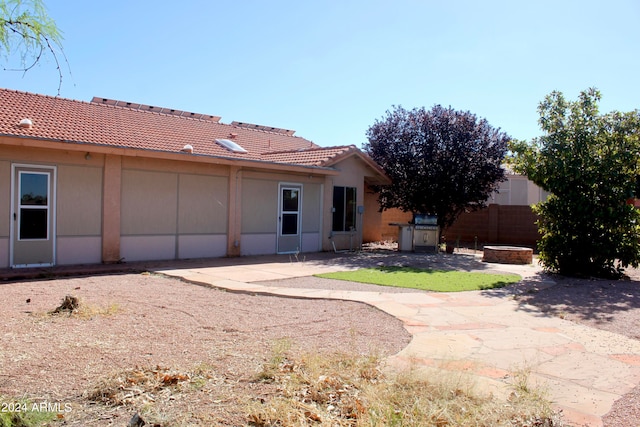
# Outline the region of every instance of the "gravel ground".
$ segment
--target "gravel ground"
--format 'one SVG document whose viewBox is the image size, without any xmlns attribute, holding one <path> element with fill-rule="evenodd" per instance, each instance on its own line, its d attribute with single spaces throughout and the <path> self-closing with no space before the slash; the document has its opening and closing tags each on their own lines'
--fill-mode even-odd
<svg viewBox="0 0 640 427">
<path fill-rule="evenodd" d="M 291 354 L 344 351 L 388 355 L 398 352 L 408 344 L 410 337 L 398 320 L 368 305 L 353 302 L 283 298 L 230 293 L 150 274 L 124 274 L 1 284 L 0 288 L 4 301 L 0 326 L 0 395 L 11 398 L 27 396 L 34 402 L 52 402 L 70 406 L 71 410 L 64 414 L 66 425 L 98 426 L 125 425 L 136 410 L 140 410 L 146 402 L 137 398 L 138 405 L 107 407 L 88 402 L 86 397 L 107 378 L 133 370 L 144 372 L 175 372 L 187 377 L 207 366 L 207 374 L 197 390 L 190 390 L 182 400 L 179 395 L 161 396 L 167 389 L 144 392 L 160 406 L 163 417 L 175 419 L 191 414 L 181 425 L 244 425 L 247 402 L 271 392 L 270 385 L 254 381 L 258 372 L 274 355 L 274 346 L 285 345 Z M 66 294 L 76 296 L 92 313 L 84 317 L 47 314 L 59 305 Z M 126 383 L 121 388 L 137 393 L 138 385 Z"/>
</svg>

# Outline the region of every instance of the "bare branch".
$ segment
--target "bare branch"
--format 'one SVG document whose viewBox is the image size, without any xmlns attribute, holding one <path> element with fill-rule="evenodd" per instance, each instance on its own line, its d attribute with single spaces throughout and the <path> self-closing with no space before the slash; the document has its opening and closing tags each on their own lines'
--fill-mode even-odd
<svg viewBox="0 0 640 427">
<path fill-rule="evenodd" d="M 69 63 L 61 44 L 62 37 L 54 21 L 47 16 L 42 0 L 0 0 L 0 53 L 4 52 L 8 56 L 15 50 L 20 51 L 23 64 L 20 68 L 12 68 L 2 67 L 6 71 L 19 71 L 25 73 L 35 67 L 43 58 L 46 51 L 53 57 L 59 77 L 59 81 L 57 94 L 60 95 L 63 79 L 63 73 L 61 65 L 61 56 L 67 65 L 71 74 Z M 28 63 L 26 58 L 32 58 Z"/>
</svg>

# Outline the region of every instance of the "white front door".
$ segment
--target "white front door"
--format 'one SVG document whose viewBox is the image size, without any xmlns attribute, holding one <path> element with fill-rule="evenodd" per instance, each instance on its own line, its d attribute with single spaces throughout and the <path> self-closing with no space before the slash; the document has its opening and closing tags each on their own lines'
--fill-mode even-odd
<svg viewBox="0 0 640 427">
<path fill-rule="evenodd" d="M 11 246 L 10 262 L 12 267 L 50 266 L 55 264 L 55 241 L 55 168 L 38 166 L 22 165 L 12 165 L 12 198 L 11 205 L 12 209 Z"/>
<path fill-rule="evenodd" d="M 301 229 L 302 195 L 302 186 L 293 184 L 280 184 L 279 189 L 278 235 L 277 244 L 277 253 L 294 253 L 300 251 L 301 243 Z"/>
</svg>

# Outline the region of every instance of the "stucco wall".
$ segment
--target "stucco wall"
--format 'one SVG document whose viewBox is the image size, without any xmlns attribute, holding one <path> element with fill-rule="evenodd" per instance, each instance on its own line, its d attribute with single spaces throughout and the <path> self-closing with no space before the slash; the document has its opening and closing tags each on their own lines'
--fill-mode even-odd
<svg viewBox="0 0 640 427">
<path fill-rule="evenodd" d="M 276 253 L 278 194 L 278 180 L 263 178 L 246 178 L 242 180 L 241 215 L 241 255 L 259 255 Z"/>
<path fill-rule="evenodd" d="M 503 205 L 513 205 L 526 206 L 538 203 L 545 200 L 550 194 L 543 190 L 525 177 L 526 176 L 509 174 L 505 177 L 508 178 L 500 184 L 498 191 L 492 194 L 489 198 L 489 203 L 493 203 Z"/>
<path fill-rule="evenodd" d="M 357 205 L 362 206 L 365 200 L 364 177 L 373 170 L 357 157 L 349 157 L 336 166 L 341 175 L 300 171 L 294 172 L 285 169 L 269 171 L 210 163 L 195 163 L 182 160 L 125 156 L 115 149 L 104 154 L 86 151 L 57 150 L 23 147 L 16 140 L 14 145 L 0 145 L 0 198 L 9 201 L 11 189 L 11 163 L 57 166 L 56 181 L 56 260 L 58 264 L 124 261 L 224 256 L 232 252 L 231 248 L 241 246 L 240 255 L 274 253 L 277 246 L 278 184 L 283 183 L 301 185 L 303 198 L 301 225 L 302 238 L 300 247 L 302 251 L 331 250 L 329 243 L 333 185 L 357 187 Z M 0 267 L 7 267 L 9 260 L 11 216 L 9 203 L 0 204 Z M 358 215 L 358 230 L 354 240 L 349 233 L 336 237 L 338 249 L 349 247 L 350 239 L 359 244 L 362 231 L 362 216 Z"/>
<path fill-rule="evenodd" d="M 242 223 L 242 227 L 241 231 L 243 235 L 250 234 L 276 233 L 277 229 L 278 201 L 278 180 L 259 179 L 249 178 L 242 181 L 242 214 L 241 219 Z"/>
<path fill-rule="evenodd" d="M 102 204 L 102 183 L 103 169 L 98 166 L 84 166 L 60 165 L 57 169 L 57 225 L 56 260 L 57 264 L 100 263 L 102 251 L 101 246 Z"/>
<path fill-rule="evenodd" d="M 227 230 L 228 208 L 228 178 L 212 176 L 180 174 L 179 179 L 178 204 L 178 233 L 183 234 L 225 234 Z"/>
<path fill-rule="evenodd" d="M 322 193 L 323 187 L 318 178 L 281 174 L 250 174 L 242 180 L 242 219 L 241 255 L 252 255 L 271 254 L 276 251 L 278 234 L 278 210 L 279 184 L 294 184 L 302 187 L 301 252 L 320 251 L 320 243 Z"/>
<path fill-rule="evenodd" d="M 57 264 L 84 263 L 101 263 L 101 194 L 103 155 L 86 156 L 86 152 L 77 152 L 59 151 L 7 145 L 0 145 L 0 200 L 7 201 L 0 204 L 0 268 L 9 266 L 10 232 L 12 222 L 10 209 L 11 177 L 11 163 L 33 166 L 57 166 L 55 177 L 56 199 L 55 201 L 56 213 L 55 259 Z"/>
<path fill-rule="evenodd" d="M 131 170 L 123 170 L 122 175 L 121 229 L 121 234 L 125 236 L 130 235 L 172 235 L 177 233 L 178 179 L 178 174 L 151 171 Z"/>
<path fill-rule="evenodd" d="M 228 177 L 214 176 L 175 172 L 162 172 L 154 170 L 125 169 L 122 174 L 121 235 L 122 242 L 121 253 L 125 260 L 192 258 L 222 256 L 226 255 L 226 238 L 228 219 Z"/>
<path fill-rule="evenodd" d="M 0 161 L 0 200 L 5 201 L 0 204 L 0 238 L 8 238 L 10 234 L 11 217 L 10 210 L 11 178 L 11 163 L 7 161 Z"/>
<path fill-rule="evenodd" d="M 326 195 L 324 201 L 323 212 L 325 216 L 324 225 L 326 239 L 323 239 L 323 249 L 328 251 L 333 250 L 333 243 L 336 250 L 353 250 L 358 249 L 363 233 L 363 215 L 356 214 L 356 230 L 352 232 L 332 232 L 333 186 L 356 187 L 356 206 L 364 206 L 364 177 L 370 172 L 370 168 L 361 160 L 356 157 L 352 156 L 333 166 L 340 171 L 340 175 L 328 178 L 325 191 Z"/>
<path fill-rule="evenodd" d="M 61 165 L 57 169 L 57 219 L 57 230 L 58 236 L 100 236 L 101 230 L 102 184 L 102 167 Z"/>
<path fill-rule="evenodd" d="M 364 223 L 363 227 L 363 243 L 371 242 L 382 241 L 383 228 L 382 225 L 382 214 L 379 209 L 378 195 L 371 190 L 368 186 L 365 186 L 364 203 L 365 210 L 363 218 Z"/>
<path fill-rule="evenodd" d="M 0 160 L 0 200 L 7 201 L 0 204 L 0 268 L 5 268 L 9 266 L 9 252 L 10 240 L 9 242 L 11 219 L 10 205 L 11 167 L 10 162 Z"/>
<path fill-rule="evenodd" d="M 303 187 L 303 200 L 302 223 L 302 233 L 319 233 L 321 226 L 321 211 L 322 195 L 321 191 L 322 187 L 320 184 L 315 184 L 305 184 Z"/>
</svg>

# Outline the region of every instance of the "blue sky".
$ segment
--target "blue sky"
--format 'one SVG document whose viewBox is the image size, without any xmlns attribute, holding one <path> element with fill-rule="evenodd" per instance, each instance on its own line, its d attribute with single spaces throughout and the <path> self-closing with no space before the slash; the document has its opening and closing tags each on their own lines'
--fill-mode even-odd
<svg viewBox="0 0 640 427">
<path fill-rule="evenodd" d="M 86 101 L 96 96 L 220 116 L 225 124 L 234 120 L 296 130 L 296 134 L 325 147 L 352 144 L 361 147 L 366 140 L 366 130 L 395 104 L 410 108 L 439 104 L 474 113 L 513 137 L 524 140 L 539 136 L 537 105 L 549 92 L 557 89 L 573 100 L 581 90 L 596 86 L 602 93 L 601 111 L 640 109 L 640 0 L 443 1 L 277 0 L 183 1 L 112 0 L 105 1 L 44 0 L 50 14 L 64 34 L 63 43 L 71 74 L 65 70 L 60 96 Z M 0 87 L 56 96 L 59 76 L 50 58 L 26 74 L 0 70 Z"/>
</svg>

